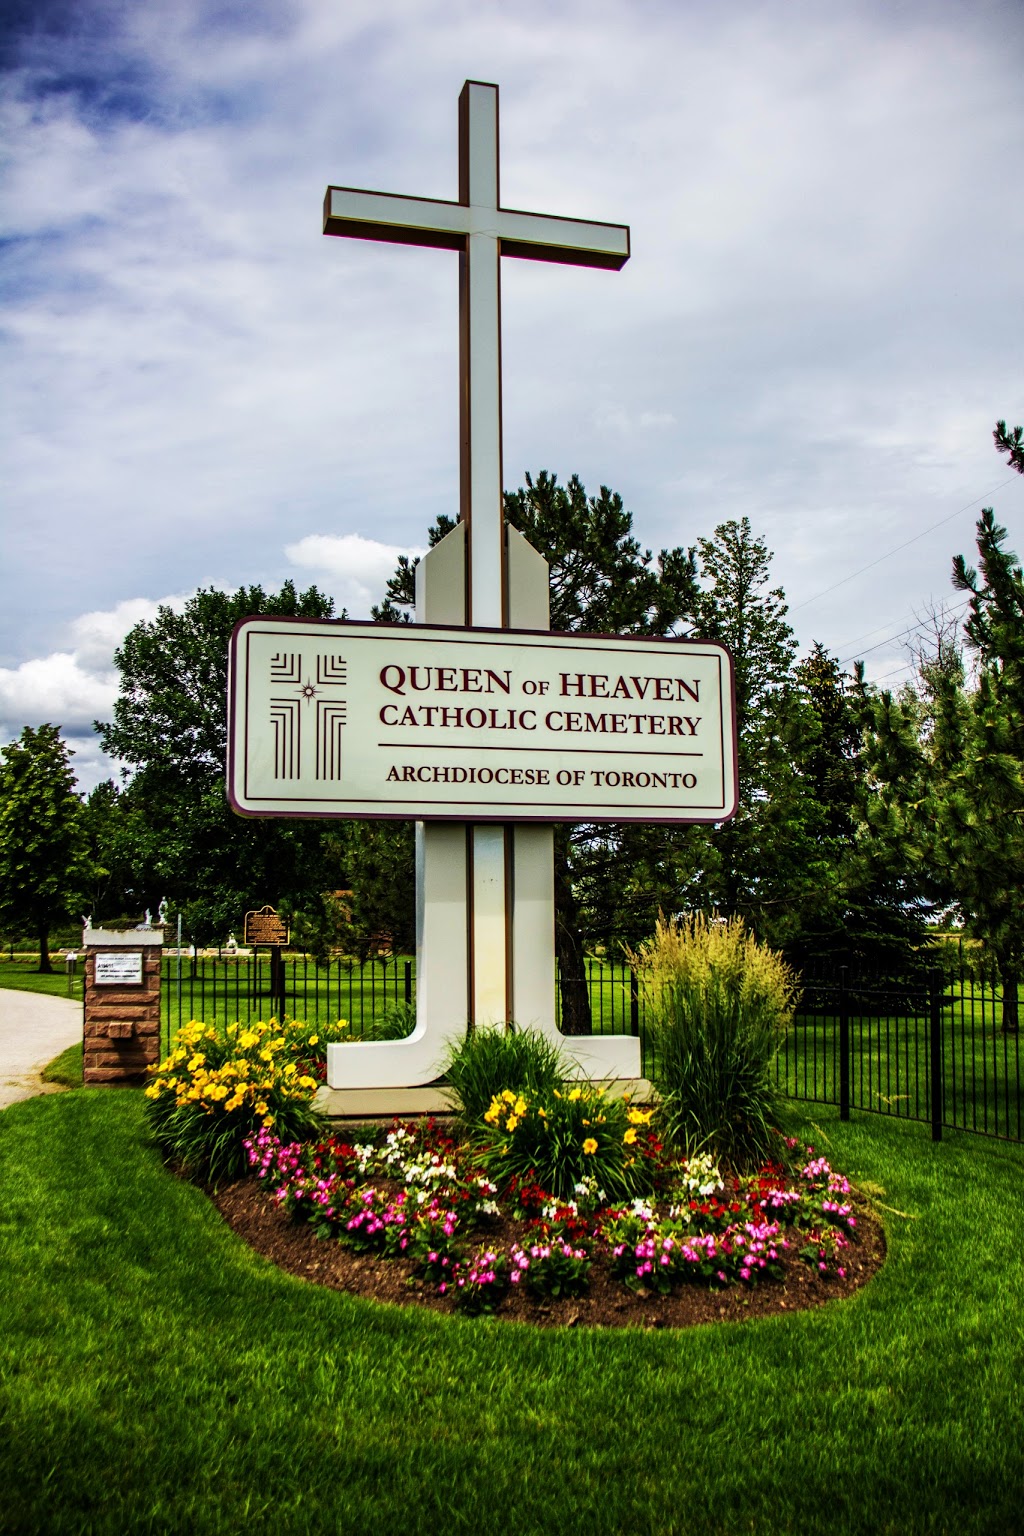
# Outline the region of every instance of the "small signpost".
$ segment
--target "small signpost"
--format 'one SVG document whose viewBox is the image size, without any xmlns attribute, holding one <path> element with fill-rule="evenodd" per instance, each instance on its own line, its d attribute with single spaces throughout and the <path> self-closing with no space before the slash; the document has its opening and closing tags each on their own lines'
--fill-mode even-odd
<svg viewBox="0 0 1024 1536">
<path fill-rule="evenodd" d="M 277 947 L 287 946 L 290 941 L 290 931 L 284 919 L 280 917 L 273 907 L 266 905 L 260 909 L 247 912 L 244 919 L 243 942 L 246 947 L 270 946 Z"/>
<path fill-rule="evenodd" d="M 448 1044 L 472 1024 L 513 1020 L 555 1038 L 580 1071 L 596 1077 L 636 1078 L 640 1069 L 639 1041 L 627 1035 L 586 1039 L 561 1037 L 555 1022 L 553 821 L 714 821 L 735 813 L 736 786 L 731 664 L 724 648 L 672 641 L 548 634 L 548 565 L 504 519 L 501 426 L 500 261 L 512 257 L 618 270 L 631 253 L 628 227 L 505 209 L 499 196 L 498 87 L 468 80 L 459 98 L 459 197 L 455 202 L 328 187 L 322 229 L 329 235 L 451 249 L 460 256 L 460 522 L 417 566 L 416 626 L 246 619 L 233 635 L 229 687 L 229 796 L 241 815 L 417 817 L 417 1021 L 406 1040 L 328 1046 L 328 1082 L 332 1088 L 411 1088 L 437 1078 Z"/>
<path fill-rule="evenodd" d="M 243 934 L 243 944 L 250 948 L 266 947 L 270 948 L 270 977 L 271 997 L 279 1018 L 283 1019 L 286 1007 L 285 969 L 282 950 L 290 941 L 290 931 L 287 924 L 271 905 L 265 905 L 260 909 L 247 912 L 244 919 Z M 254 969 L 255 989 L 259 993 L 259 969 L 257 961 Z"/>
</svg>

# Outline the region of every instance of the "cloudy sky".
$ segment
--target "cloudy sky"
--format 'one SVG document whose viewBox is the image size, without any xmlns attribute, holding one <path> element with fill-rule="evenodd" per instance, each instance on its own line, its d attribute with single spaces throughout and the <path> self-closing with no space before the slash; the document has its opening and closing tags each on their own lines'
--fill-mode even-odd
<svg viewBox="0 0 1024 1536">
<path fill-rule="evenodd" d="M 826 5 L 784 0 L 281 0 L 20 0 L 7 6 L 3 47 L 3 557 L 0 579 L 0 741 L 49 718 L 74 738 L 83 785 L 107 773 L 89 729 L 114 699 L 113 648 L 131 624 L 206 584 L 317 582 L 364 616 L 401 550 L 421 548 L 433 516 L 457 509 L 457 263 L 452 253 L 322 238 L 323 189 L 330 182 L 443 198 L 457 196 L 457 95 L 467 76 L 501 86 L 502 201 L 509 206 L 631 224 L 633 257 L 620 274 L 506 260 L 503 281 L 506 484 L 542 467 L 621 491 L 645 545 L 687 544 L 743 513 L 767 540 L 797 633 L 895 683 L 906 674 L 905 636 L 933 604 L 951 603 L 950 556 L 970 550 L 977 511 L 990 504 L 1024 547 L 1024 482 L 991 447 L 995 419 L 1024 420 L 1021 323 L 1024 4 L 914 0 Z"/>
</svg>

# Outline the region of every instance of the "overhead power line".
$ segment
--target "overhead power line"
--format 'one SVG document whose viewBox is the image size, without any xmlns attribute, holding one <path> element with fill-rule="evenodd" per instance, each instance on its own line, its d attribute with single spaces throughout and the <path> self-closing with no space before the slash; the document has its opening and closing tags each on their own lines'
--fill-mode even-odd
<svg viewBox="0 0 1024 1536">
<path fill-rule="evenodd" d="M 894 642 L 905 639 L 916 632 L 927 629 L 932 622 L 931 617 L 917 622 L 861 651 L 852 653 L 840 661 L 841 666 L 870 654 L 874 651 Z M 942 609 L 941 617 L 952 617 L 961 613 L 969 606 L 970 597 L 954 607 Z"/>
<path fill-rule="evenodd" d="M 794 613 L 818 600 L 858 577 L 962 514 L 986 501 L 999 490 L 1016 479 L 1016 475 L 1011 475 L 1005 480 L 999 483 L 988 492 L 954 511 L 897 546 L 884 553 L 871 562 L 842 578 L 825 589 L 800 603 L 790 607 L 790 612 Z"/>
</svg>

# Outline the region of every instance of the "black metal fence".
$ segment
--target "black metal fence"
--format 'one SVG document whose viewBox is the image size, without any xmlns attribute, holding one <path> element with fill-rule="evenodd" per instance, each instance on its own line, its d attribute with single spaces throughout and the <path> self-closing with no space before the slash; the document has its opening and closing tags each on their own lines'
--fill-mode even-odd
<svg viewBox="0 0 1024 1536">
<path fill-rule="evenodd" d="M 213 1024 L 286 1016 L 326 1023 L 345 1019 L 354 1040 L 385 1034 L 400 1035 L 411 1031 L 415 992 L 415 960 L 389 957 L 365 962 L 338 960 L 320 966 L 308 956 L 282 956 L 276 950 L 252 954 L 191 957 L 165 953 L 162 964 L 162 1045 L 167 1046 L 182 1024 L 197 1019 Z"/>
<path fill-rule="evenodd" d="M 948 1128 L 1022 1141 L 1021 1051 L 1018 1033 L 1003 1030 L 1002 993 L 995 983 L 959 970 L 934 971 L 911 978 L 877 978 L 844 972 L 804 978 L 803 998 L 776 1060 L 776 1079 L 789 1099 L 837 1105 L 844 1119 L 857 1110 L 930 1124 L 935 1140 Z M 335 959 L 321 966 L 308 957 L 262 954 L 193 958 L 166 953 L 163 962 L 162 1019 L 165 1048 L 181 1024 L 195 1018 L 221 1023 L 285 1014 L 319 1022 L 346 1021 L 353 1039 L 399 1037 L 413 1029 L 416 963 L 408 957 L 382 957 L 362 963 Z M 557 1018 L 564 1025 L 566 1011 L 588 1020 L 593 1034 L 637 1034 L 646 1048 L 644 995 L 635 972 L 623 961 L 591 957 L 581 978 L 557 978 Z"/>
<path fill-rule="evenodd" d="M 1021 1054 L 1018 1032 L 1004 1028 L 1002 991 L 993 981 L 958 970 L 936 970 L 912 979 L 865 977 L 841 971 L 829 977 L 805 977 L 803 999 L 776 1062 L 777 1079 L 789 1098 L 837 1105 L 844 1120 L 855 1109 L 929 1124 L 936 1141 L 947 1127 L 1020 1142 L 1022 1135 Z"/>
</svg>

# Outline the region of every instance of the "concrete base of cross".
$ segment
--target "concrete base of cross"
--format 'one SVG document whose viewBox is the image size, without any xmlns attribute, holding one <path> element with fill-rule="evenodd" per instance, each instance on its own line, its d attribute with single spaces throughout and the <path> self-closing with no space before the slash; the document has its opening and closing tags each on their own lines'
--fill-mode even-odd
<svg viewBox="0 0 1024 1536">
<path fill-rule="evenodd" d="M 335 1089 L 325 1086 L 318 1091 L 314 1106 L 320 1114 L 330 1121 L 372 1121 L 428 1115 L 452 1115 L 454 1108 L 449 1090 L 439 1084 L 424 1087 L 397 1089 Z M 628 1078 L 608 1080 L 601 1084 L 610 1098 L 622 1097 L 627 1091 L 634 1103 L 648 1102 L 652 1094 L 651 1084 L 644 1079 Z"/>
</svg>

